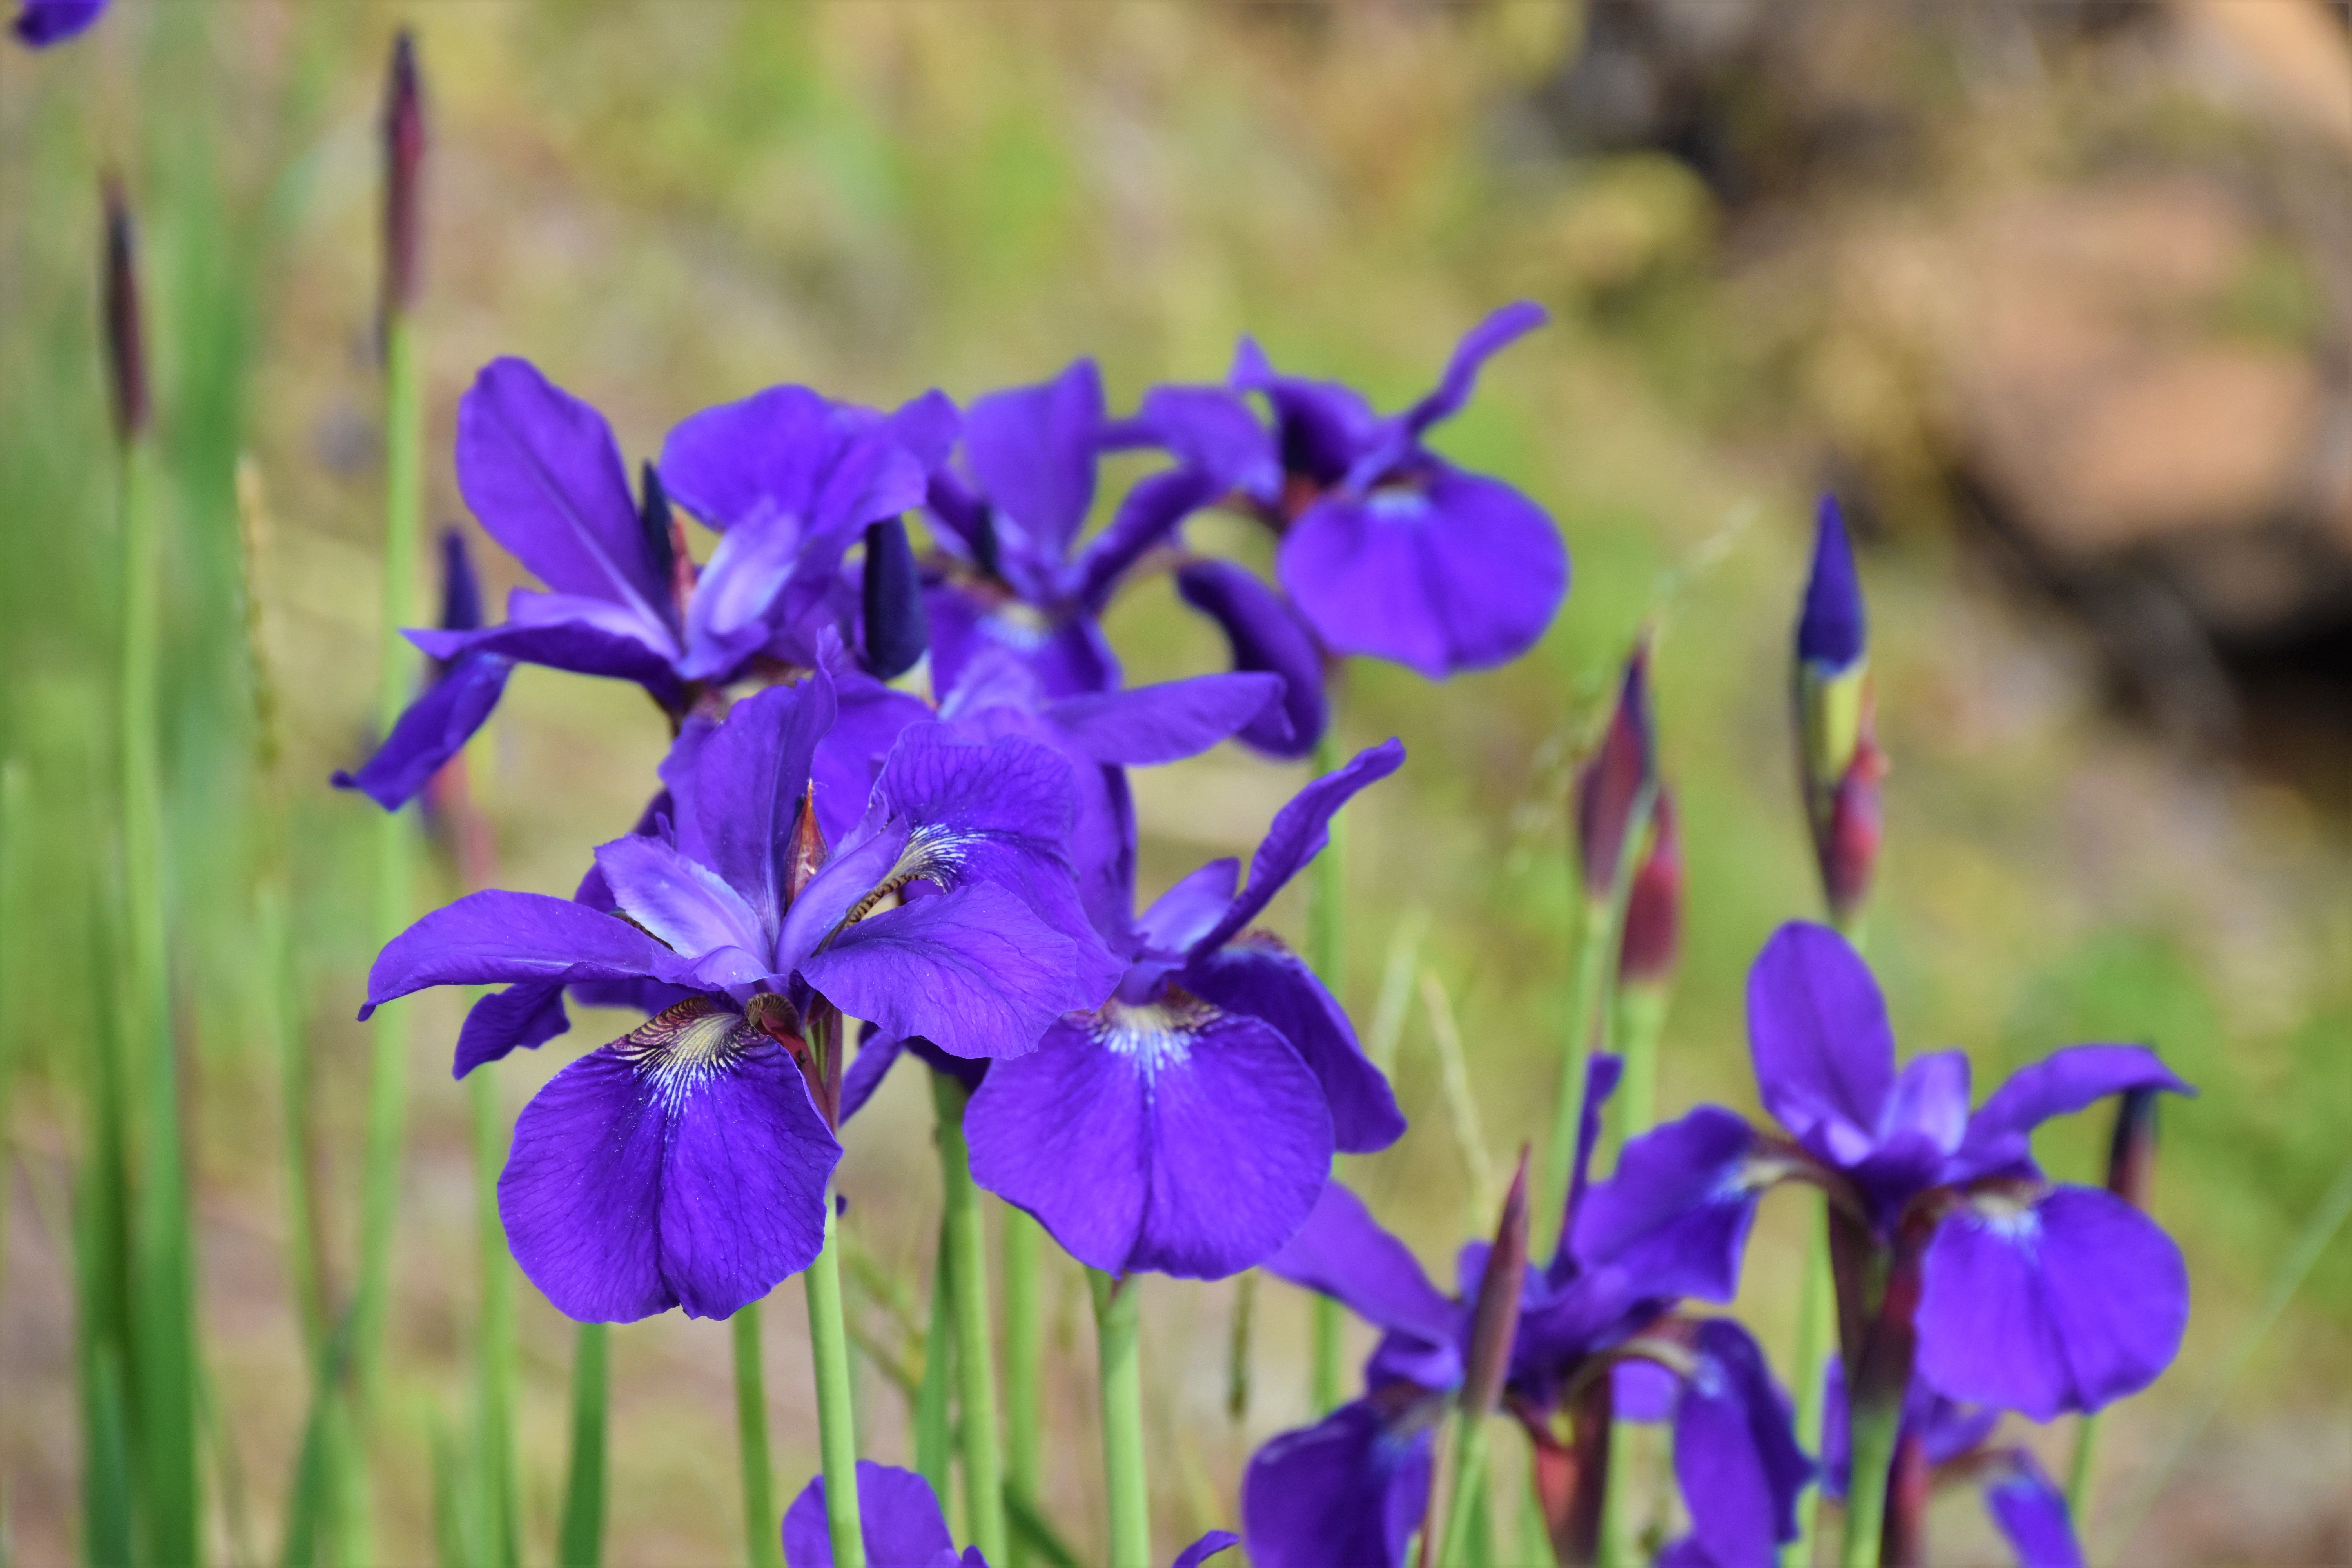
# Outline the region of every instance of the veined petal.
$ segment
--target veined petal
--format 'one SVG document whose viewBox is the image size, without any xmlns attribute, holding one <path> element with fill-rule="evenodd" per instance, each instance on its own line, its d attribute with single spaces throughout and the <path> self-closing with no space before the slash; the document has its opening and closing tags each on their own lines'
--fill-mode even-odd
<svg viewBox="0 0 2352 1568">
<path fill-rule="evenodd" d="M 1869 1153 L 1895 1079 L 1894 1042 L 1882 994 L 1869 970 L 1843 936 L 1824 925 L 1790 921 L 1772 934 L 1751 968 L 1748 984 L 1748 1023 L 1753 1061 L 1763 1103 L 1782 1126 L 1817 1154 L 1842 1167 L 1856 1164 Z"/>
<path fill-rule="evenodd" d="M 1406 1123 L 1386 1078 L 1361 1050 L 1353 1029 L 1336 1000 L 1305 964 L 1286 951 L 1251 942 L 1239 942 L 1198 956 L 1182 972 L 1179 983 L 1186 990 L 1226 1012 L 1255 1017 L 1274 1027 L 1296 1048 L 1323 1087 L 1331 1114 L 1336 1146 L 1344 1153 L 1369 1153 L 1388 1147 L 1402 1135 Z"/>
<path fill-rule="evenodd" d="M 460 490 L 488 531 L 551 589 L 625 605 L 646 623 L 662 624 L 655 606 L 666 601 L 668 584 L 656 581 L 618 447 L 605 420 L 593 407 L 558 388 L 527 361 L 502 357 L 484 368 L 459 405 L 455 461 Z"/>
<path fill-rule="evenodd" d="M 708 998 L 694 998 L 564 1068 L 527 1107 L 517 1123 L 513 1152 L 499 1183 L 499 1208 L 519 1266 L 562 1311 L 580 1321 L 628 1321 L 681 1304 L 690 1316 L 726 1317 L 810 1263 L 823 1244 L 825 1184 L 841 1152 L 789 1054 Z"/>
<path fill-rule="evenodd" d="M 1189 950 L 1196 955 L 1222 945 L 1255 918 L 1287 882 L 1328 844 L 1328 822 L 1359 791 L 1397 771 L 1406 756 L 1401 742 L 1393 739 L 1361 752 L 1343 766 L 1311 782 L 1278 811 L 1252 859 L 1244 887 L 1220 920 Z"/>
<path fill-rule="evenodd" d="M 395 810 L 421 791 L 439 769 L 458 753 L 496 707 L 512 668 L 511 659 L 475 651 L 459 657 L 404 711 L 378 750 L 356 773 L 338 772 L 331 777 L 334 787 L 358 790 L 387 810 Z"/>
<path fill-rule="evenodd" d="M 1099 374 L 1092 359 L 1081 359 L 1050 382 L 988 395 L 972 401 L 965 416 L 964 451 L 971 471 L 1003 518 L 1015 527 L 1038 555 L 1058 563 L 1083 527 L 1094 499 L 1096 459 L 1106 415 Z"/>
<path fill-rule="evenodd" d="M 1267 1272 L 1296 1285 L 1328 1295 L 1376 1327 L 1409 1334 L 1436 1346 L 1454 1348 L 1459 1316 L 1456 1306 L 1430 1281 L 1410 1249 L 1374 1220 L 1360 1198 L 1337 1180 L 1328 1182 L 1299 1230 L 1263 1264 Z M 1434 1385 L 1449 1387 L 1454 1378 Z"/>
<path fill-rule="evenodd" d="M 1572 1227 L 1571 1247 L 1583 1269 L 1622 1268 L 1638 1295 L 1729 1301 L 1736 1293 L 1744 1246 L 1763 1188 L 1755 1166 L 1756 1135 L 1745 1119 L 1720 1108 L 1702 1107 L 1626 1144 L 1613 1175 L 1587 1192 Z"/>
<path fill-rule="evenodd" d="M 1283 689 L 1279 677 L 1265 674 L 1233 673 L 1207 675 L 1122 690 L 1063 699 L 1045 707 L 1045 717 L 1064 736 L 1068 749 L 1096 763 L 1126 766 L 1157 765 L 1195 756 L 1243 729 L 1281 700 Z"/>
<path fill-rule="evenodd" d="M 840 844 L 855 828 L 864 814 L 883 762 L 903 730 L 933 718 L 930 708 L 919 698 L 893 689 L 845 660 L 842 667 L 827 669 L 836 690 L 837 711 L 834 723 L 817 745 L 812 764 L 819 825 L 829 843 Z"/>
<path fill-rule="evenodd" d="M 686 617 L 686 650 L 678 670 L 688 679 L 721 682 L 730 678 L 772 635 L 768 617 L 797 560 L 803 537 L 798 515 L 787 513 L 762 515 L 727 531 L 697 578 Z"/>
<path fill-rule="evenodd" d="M 1191 948 L 1215 926 L 1234 898 L 1240 873 L 1239 860 L 1227 857 L 1204 864 L 1174 883 L 1137 919 L 1137 930 L 1152 947 L 1166 952 L 1180 952 Z"/>
<path fill-rule="evenodd" d="M 1951 1398 L 2011 1409 L 2042 1422 L 2063 1411 L 2091 1411 L 2147 1386 L 2165 1369 L 2178 1351 L 2189 1311 L 2188 1279 L 2179 1248 L 2154 1222 L 2118 1197 L 2095 1189 L 2061 1185 L 2029 1206 L 1994 1195 L 1980 1195 L 1943 1220 L 1923 1255 L 1917 1359 L 1921 1376 Z"/>
<path fill-rule="evenodd" d="M 1075 1258 L 1112 1273 L 1144 1270 L 1195 1279 L 1223 1278 L 1260 1262 L 1297 1233 L 1327 1183 L 1332 1149 L 1329 1119 L 1316 1080 L 1286 1041 L 1256 1020 L 1218 1016 L 1196 1004 L 1130 1007 L 1113 1004 L 1087 1021 L 1055 1025 L 1034 1054 L 994 1063 L 967 1114 L 974 1180 L 1035 1215 Z"/>
<path fill-rule="evenodd" d="M 742 896 L 764 933 L 777 931 L 785 903 L 783 861 L 818 745 L 833 726 L 837 710 L 832 681 L 821 668 L 795 686 L 770 688 L 735 704 L 724 721 L 715 726 L 690 725 L 661 768 L 677 813 L 677 837 L 682 849 L 706 862 Z"/>
<path fill-rule="evenodd" d="M 2095 1044 L 2068 1047 L 2014 1073 L 1990 1095 L 1968 1123 L 1964 1143 L 1941 1179 L 1949 1182 L 1967 1181 L 2029 1158 L 2032 1131 L 2048 1119 L 2082 1110 L 2103 1098 L 2137 1089 L 2154 1089 L 2193 1097 L 2197 1091 L 2171 1071 L 2153 1051 L 2137 1045 Z"/>
<path fill-rule="evenodd" d="M 823 471 L 837 442 L 832 401 L 805 386 L 778 384 L 740 400 L 702 410 L 677 424 L 666 438 L 659 465 L 661 479 L 669 495 L 708 526 L 723 533 L 747 522 L 790 518 L 785 531 L 796 536 L 803 530 Z"/>
<path fill-rule="evenodd" d="M 582 980 L 682 979 L 688 965 L 675 953 L 629 923 L 568 900 L 495 889 L 472 893 L 425 917 L 385 946 L 373 965 L 362 1021 L 381 1004 L 432 985 L 538 981 L 569 984 Z"/>
<path fill-rule="evenodd" d="M 1313 1427 L 1281 1434 L 1254 1454 L 1242 1483 L 1242 1512 L 1247 1552 L 1255 1568 L 1402 1568 L 1409 1542 L 1430 1510 L 1433 1438 L 1427 1425 L 1393 1431 L 1371 1400 L 1359 1400 L 1339 1408 Z"/>
<path fill-rule="evenodd" d="M 1049 614 L 1020 600 L 985 598 L 950 582 L 927 592 L 924 609 L 930 623 L 934 689 L 951 692 L 961 687 L 967 664 L 992 649 L 1015 657 L 1033 672 L 1045 696 L 1058 697 L 1117 689 L 1120 684 L 1120 664 L 1094 616 L 1079 612 Z"/>
<path fill-rule="evenodd" d="M 1310 753 L 1328 721 L 1323 654 L 1313 631 L 1295 606 L 1241 566 L 1223 561 L 1202 560 L 1185 563 L 1176 574 L 1177 591 L 1186 603 L 1215 621 L 1226 635 L 1234 670 L 1272 672 L 1284 681 L 1279 703 L 1265 710 L 1239 731 L 1244 743 L 1278 758 L 1302 757 Z"/>
<path fill-rule="evenodd" d="M 1744 1328 L 1727 1319 L 1709 1319 L 1697 1328 L 1696 1369 L 1684 1381 L 1675 1416 L 1675 1470 L 1697 1536 L 1716 1561 L 1726 1563 L 1770 1563 L 1775 1546 L 1797 1537 L 1797 1497 L 1815 1469 L 1798 1446 L 1792 1430 L 1789 1400 L 1773 1380 L 1761 1352 Z"/>
<path fill-rule="evenodd" d="M 457 1042 L 452 1077 L 461 1079 L 478 1066 L 501 1058 L 516 1048 L 533 1048 L 567 1031 L 571 1024 L 563 1004 L 563 987 L 560 983 L 523 982 L 480 997 L 469 1010 Z"/>
<path fill-rule="evenodd" d="M 919 1473 L 859 1458 L 855 1465 L 862 1535 L 869 1568 L 929 1568 L 942 1552 L 954 1558 L 953 1542 L 940 1507 L 927 1480 Z M 824 1500 L 824 1478 L 820 1473 L 795 1498 L 782 1517 L 782 1536 L 787 1568 L 832 1568 L 834 1562 Z"/>
<path fill-rule="evenodd" d="M 682 956 L 693 959 L 731 946 L 755 955 L 763 953 L 768 944 L 756 912 L 724 879 L 657 837 L 629 836 L 599 847 L 594 857 L 621 913 Z"/>
<path fill-rule="evenodd" d="M 1276 561 L 1281 583 L 1325 646 L 1338 652 L 1383 658 L 1409 666 L 1431 679 L 1508 662 L 1532 647 L 1549 626 L 1569 588 L 1569 557 L 1551 518 L 1530 499 L 1500 481 L 1434 465 L 1409 481 L 1383 485 L 1362 496 L 1335 492 L 1308 508 L 1286 533 Z"/>
</svg>

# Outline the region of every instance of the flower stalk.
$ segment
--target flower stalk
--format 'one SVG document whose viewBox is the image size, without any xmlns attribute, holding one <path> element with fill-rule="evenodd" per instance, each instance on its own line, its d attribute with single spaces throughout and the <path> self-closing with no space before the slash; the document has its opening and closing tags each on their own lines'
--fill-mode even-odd
<svg viewBox="0 0 2352 1568">
<path fill-rule="evenodd" d="M 781 1549 L 773 1500 L 761 1328 L 761 1302 L 754 1301 L 739 1310 L 730 1321 L 739 1434 L 739 1451 L 748 1561 L 753 1568 L 776 1568 Z"/>
<path fill-rule="evenodd" d="M 822 1250 L 804 1273 L 813 1362 L 814 1365 L 822 1464 L 829 1538 L 836 1568 L 865 1568 L 866 1557 L 856 1479 L 856 1449 L 848 1344 L 839 1271 L 835 1205 L 828 1194 Z"/>
<path fill-rule="evenodd" d="M 1009 1560 L 985 1263 L 985 1240 L 979 1191 L 971 1175 L 962 1120 L 971 1092 L 952 1075 L 929 1074 L 939 1121 L 938 1132 L 944 1193 L 944 1223 L 950 1258 L 961 1441 L 969 1538 L 990 1561 Z"/>
<path fill-rule="evenodd" d="M 1097 1330 L 1102 1435 L 1109 1521 L 1108 1568 L 1146 1568 L 1151 1559 L 1148 1479 L 1144 1457 L 1139 1359 L 1139 1300 L 1132 1277 L 1116 1279 L 1098 1269 L 1088 1269 Z"/>
<path fill-rule="evenodd" d="M 557 1554 L 559 1568 L 596 1568 L 601 1563 L 605 1513 L 608 1324 L 583 1321 L 578 1325 L 572 1363 L 570 1453 Z"/>
<path fill-rule="evenodd" d="M 954 1350 L 953 1261 L 949 1229 L 943 1215 L 938 1239 L 923 1367 L 913 1406 L 915 1468 L 923 1475 L 944 1507 L 950 1496 L 950 1474 L 953 1444 L 951 1383 Z"/>
</svg>

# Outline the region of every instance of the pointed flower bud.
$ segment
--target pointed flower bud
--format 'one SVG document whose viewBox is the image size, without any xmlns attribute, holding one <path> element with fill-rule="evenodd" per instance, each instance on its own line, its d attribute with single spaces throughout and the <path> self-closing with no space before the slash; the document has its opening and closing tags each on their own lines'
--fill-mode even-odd
<svg viewBox="0 0 2352 1568">
<path fill-rule="evenodd" d="M 150 407 L 133 223 L 120 182 L 110 178 L 104 188 L 106 258 L 103 289 L 103 308 L 112 401 L 118 433 L 125 442 L 137 438 L 149 427 Z"/>
<path fill-rule="evenodd" d="M 1495 1240 L 1488 1253 L 1474 1313 L 1461 1399 L 1464 1409 L 1478 1415 L 1492 1414 L 1498 1406 L 1518 1328 L 1528 1248 L 1528 1190 L 1529 1147 L 1523 1143 L 1515 1176 L 1503 1204 Z"/>
<path fill-rule="evenodd" d="M 788 900 L 798 898 L 827 859 L 829 849 L 815 807 L 814 780 L 808 785 L 796 812 L 792 832 L 785 849 L 783 893 Z"/>
<path fill-rule="evenodd" d="M 929 646 L 929 627 L 919 575 L 902 518 L 891 517 L 866 526 L 863 575 L 863 638 L 865 661 L 874 675 L 887 680 L 904 673 L 919 660 Z"/>
<path fill-rule="evenodd" d="M 438 625 L 444 631 L 474 631 L 484 624 L 479 584 L 463 530 L 453 526 L 445 530 L 442 538 L 443 569 L 441 611 Z"/>
<path fill-rule="evenodd" d="M 1663 985 L 1670 976 L 1679 951 L 1683 872 L 1670 792 L 1661 785 L 1655 799 L 1648 850 L 1634 875 L 1626 909 L 1619 969 L 1621 982 L 1627 985 Z"/>
<path fill-rule="evenodd" d="M 2144 1212 L 2147 1206 L 2157 1142 L 2157 1101 L 2165 1086 L 2151 1084 L 2125 1089 L 2117 1098 L 2116 1116 L 2111 1142 L 2106 1179 L 2107 1190 Z"/>
<path fill-rule="evenodd" d="M 421 182 L 425 140 L 421 92 L 413 36 L 404 29 L 395 37 L 388 75 L 383 127 L 385 188 L 382 310 L 386 321 L 407 310 L 415 300 L 421 244 Z"/>
<path fill-rule="evenodd" d="M 1859 908 L 1870 887 L 1881 837 L 1880 788 L 1886 764 L 1874 738 L 1874 697 L 1867 661 L 1866 618 L 1850 542 L 1838 502 L 1825 496 L 1820 506 L 1813 559 L 1796 635 L 1795 693 L 1802 778 L 1808 816 L 1828 903 L 1841 922 Z"/>
<path fill-rule="evenodd" d="M 1656 787 L 1654 729 L 1647 679 L 1648 644 L 1645 637 L 1626 662 L 1616 706 L 1601 745 L 1578 772 L 1573 791 L 1579 856 L 1587 896 L 1598 901 L 1610 899 L 1644 795 Z"/>
</svg>

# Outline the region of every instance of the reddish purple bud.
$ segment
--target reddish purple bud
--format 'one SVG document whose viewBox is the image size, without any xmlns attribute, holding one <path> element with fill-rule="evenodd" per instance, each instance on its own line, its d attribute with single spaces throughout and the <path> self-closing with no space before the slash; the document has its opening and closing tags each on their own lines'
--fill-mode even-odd
<svg viewBox="0 0 2352 1568">
<path fill-rule="evenodd" d="M 1515 1176 L 1503 1205 L 1494 1244 L 1489 1251 L 1475 1310 L 1461 1399 L 1464 1409 L 1481 1415 L 1493 1413 L 1498 1407 L 1517 1331 L 1528 1247 L 1528 1188 L 1529 1146 L 1523 1143 Z"/>
<path fill-rule="evenodd" d="M 133 224 L 120 181 L 110 178 L 104 185 L 105 232 L 104 319 L 113 407 L 118 433 L 127 442 L 144 433 L 150 422 L 150 406 Z"/>
<path fill-rule="evenodd" d="M 421 179 L 426 138 L 413 36 L 404 29 L 395 37 L 388 77 L 383 130 L 385 184 L 383 310 L 386 320 L 408 310 L 415 298 L 421 245 Z"/>
<path fill-rule="evenodd" d="M 1599 900 L 1610 898 L 1643 795 L 1654 785 L 1654 731 L 1647 684 L 1647 638 L 1637 644 L 1624 668 L 1618 700 L 1601 746 L 1579 771 L 1573 788 L 1579 854 L 1588 896 Z"/>
<path fill-rule="evenodd" d="M 1679 950 L 1683 872 L 1670 792 L 1661 785 L 1655 797 L 1648 851 L 1635 873 L 1626 908 L 1619 970 L 1621 981 L 1627 984 L 1663 984 L 1672 973 Z"/>
<path fill-rule="evenodd" d="M 2166 1091 L 2158 1085 L 2128 1089 L 2117 1097 L 2117 1110 L 2110 1148 L 2106 1182 L 2107 1190 L 2139 1209 L 2146 1211 L 2152 1182 L 2157 1137 L 2157 1105 L 2158 1094 Z"/>
<path fill-rule="evenodd" d="M 824 865 L 830 852 L 814 809 L 814 784 L 812 781 L 796 813 L 792 836 L 786 847 L 784 892 L 787 900 L 797 898 Z"/>
<path fill-rule="evenodd" d="M 1870 891 L 1883 836 L 1882 786 L 1886 769 L 1885 756 L 1876 746 L 1870 700 L 1865 692 L 1861 725 L 1852 762 L 1832 794 L 1826 816 L 1816 825 L 1815 845 L 1826 898 L 1833 920 L 1843 924 L 1859 910 Z"/>
</svg>

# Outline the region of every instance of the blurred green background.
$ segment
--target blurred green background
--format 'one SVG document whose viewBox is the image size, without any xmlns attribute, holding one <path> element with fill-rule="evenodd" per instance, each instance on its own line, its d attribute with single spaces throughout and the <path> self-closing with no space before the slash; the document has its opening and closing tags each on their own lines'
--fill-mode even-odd
<svg viewBox="0 0 2352 1568">
<path fill-rule="evenodd" d="M 1361 664 L 1349 674 L 1343 732 L 1356 745 L 1402 735 L 1406 771 L 1350 813 L 1348 1001 L 1389 1035 L 1412 1131 L 1347 1174 L 1443 1279 L 1472 1205 L 1463 1138 L 1412 980 L 1424 965 L 1461 1024 L 1479 1127 L 1496 1161 L 1540 1135 L 1560 1043 L 1572 898 L 1561 812 L 1620 660 L 1638 626 L 1654 626 L 1664 767 L 1680 795 L 1688 931 L 1664 1051 L 1662 1106 L 1749 1105 L 1739 1002 L 1748 957 L 1780 921 L 1817 907 L 1792 775 L 1788 650 L 1813 495 L 1847 496 L 1864 535 L 1889 793 L 1873 956 L 1906 1051 L 1962 1045 L 1981 1090 L 2011 1066 L 2086 1038 L 2145 1038 L 2200 1085 L 2203 1097 L 2168 1108 L 2156 1208 L 2189 1258 L 2194 1310 L 2174 1370 L 2107 1421 L 2094 1546 L 2133 1563 L 2336 1562 L 2352 1553 L 2352 1253 L 2338 1237 L 2125 1547 L 2118 1533 L 2345 1160 L 2352 1123 L 2352 47 L 2342 7 L 2305 2 L 1963 6 L 125 1 L 81 42 L 40 57 L 0 50 L 0 742 L 12 780 L 0 886 L 5 1276 L 0 1276 L 0 1521 L 8 1561 L 74 1557 L 77 1527 L 69 1180 L 83 1126 L 75 1108 L 110 974 L 92 959 L 92 890 L 110 872 L 117 552 L 105 398 L 96 345 L 99 170 L 121 171 L 143 225 L 161 435 L 170 476 L 166 757 L 176 995 L 195 1171 L 205 1341 L 215 1401 L 209 1512 L 217 1557 L 273 1557 L 306 1384 L 287 1283 L 276 1066 L 257 1033 L 256 885 L 281 853 L 293 891 L 300 1023 L 319 1088 L 328 1260 L 348 1288 L 366 1031 L 351 1021 L 369 955 L 370 806 L 324 786 L 365 751 L 375 668 L 382 410 L 374 342 L 376 114 L 392 32 L 414 25 L 427 80 L 431 144 L 425 296 L 430 521 L 462 517 L 447 461 L 455 402 L 476 368 L 519 353 L 611 415 L 633 458 L 693 410 L 783 379 L 889 403 L 936 384 L 960 398 L 1098 355 L 1115 398 L 1222 374 L 1238 332 L 1257 333 L 1280 365 L 1362 384 L 1384 407 L 1415 395 L 1491 306 L 1522 294 L 1555 323 L 1500 360 L 1439 444 L 1526 487 L 1554 511 L 1576 584 L 1550 636 L 1502 671 L 1433 685 Z M 379 1514 L 402 1561 L 431 1556 L 430 1435 L 460 1416 L 473 1275 L 464 1098 L 446 1079 L 455 999 L 420 1007 Z M 731 1562 L 739 1552 L 726 1331 L 675 1314 L 616 1331 L 610 1560 Z M 593 844 L 624 830 L 666 741 L 635 690 L 521 671 L 474 774 L 490 805 L 510 886 L 568 891 Z M 1234 1521 L 1234 1485 L 1247 1451 L 1305 1415 L 1304 1311 L 1279 1286 L 1261 1293 L 1246 1417 L 1225 1414 L 1230 1287 L 1154 1282 L 1146 1298 L 1148 1396 L 1161 1541 Z M 919 1084 L 896 1081 L 854 1127 L 844 1176 L 852 1231 L 919 1294 L 937 1212 L 929 1111 Z M 1232 749 L 1139 778 L 1149 883 L 1245 847 L 1302 777 Z M 1049 1503 L 1075 1540 L 1102 1531 L 1091 1421 L 1091 1335 L 1074 1269 L 1055 1276 Z M 567 1333 L 525 1289 L 523 1458 L 530 1558 L 551 1552 L 562 1456 Z M 1223 652 L 1161 580 L 1140 584 L 1111 618 L 1132 679 L 1213 668 Z M 768 1330 L 782 1496 L 814 1468 L 799 1293 L 775 1296 Z M 1741 1307 L 1778 1356 L 1790 1342 L 1798 1206 L 1767 1205 Z M 561 1043 L 499 1069 L 509 1108 L 619 1019 L 582 1018 Z M 866 1452 L 907 1462 L 905 1408 L 870 1371 L 861 1384 Z M 2052 1130 L 2053 1172 L 2095 1180 L 2103 1116 Z M 1994 1553 L 1973 1503 L 1955 1499 L 1936 1537 L 1954 1561 Z M 1194 542 L 1264 562 L 1248 529 L 1215 518 Z M 892 1331 L 869 1292 L 852 1300 L 875 1333 Z"/>
</svg>

